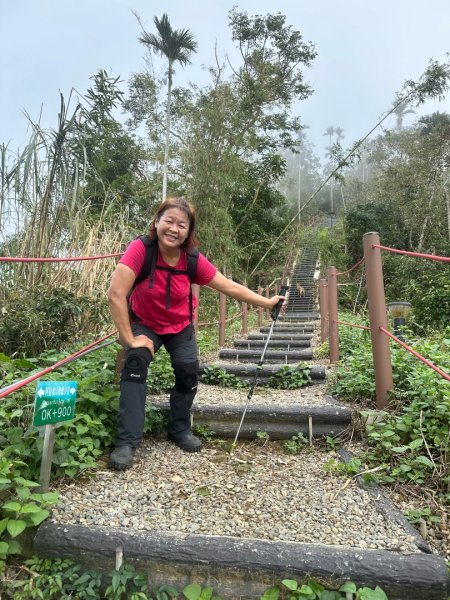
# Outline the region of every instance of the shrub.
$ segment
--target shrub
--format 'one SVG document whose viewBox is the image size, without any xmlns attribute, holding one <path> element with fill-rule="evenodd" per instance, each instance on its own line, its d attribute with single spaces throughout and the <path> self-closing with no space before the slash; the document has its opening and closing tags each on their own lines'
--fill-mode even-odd
<svg viewBox="0 0 450 600">
<path fill-rule="evenodd" d="M 95 322 L 97 327 L 103 313 L 102 302 L 83 296 L 79 297 L 64 288 L 51 288 L 41 285 L 30 288 L 19 288 L 7 292 L 3 291 L 4 300 L 0 315 L 0 346 L 5 353 L 11 356 L 17 354 L 28 356 L 34 356 L 41 353 L 50 348 L 60 350 L 70 341 L 79 339 L 80 335 L 84 330 L 83 323 L 88 320 Z"/>
</svg>

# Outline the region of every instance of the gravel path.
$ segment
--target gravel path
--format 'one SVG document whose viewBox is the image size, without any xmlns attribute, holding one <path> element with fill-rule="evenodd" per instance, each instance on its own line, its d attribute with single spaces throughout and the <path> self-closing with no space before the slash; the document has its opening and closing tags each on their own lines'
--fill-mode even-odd
<svg viewBox="0 0 450 600">
<path fill-rule="evenodd" d="M 345 486 L 345 479 L 324 472 L 323 466 L 334 454 L 307 450 L 298 455 L 285 455 L 280 443 L 241 442 L 232 457 L 217 443 L 209 443 L 199 454 L 187 454 L 163 439 L 150 438 L 144 442 L 136 457 L 135 467 L 122 474 L 100 469 L 95 478 L 61 487 L 61 504 L 53 510 L 52 519 L 57 522 L 90 526 L 98 525 L 173 532 L 187 535 L 191 533 L 323 544 L 363 548 L 386 549 L 409 553 L 418 551 L 412 536 L 406 534 L 397 524 L 388 521 L 376 509 L 372 500 L 353 481 Z"/>
<path fill-rule="evenodd" d="M 313 406 L 332 405 L 336 403 L 330 396 L 326 394 L 326 383 L 321 383 L 294 390 L 278 390 L 261 387 L 256 387 L 253 394 L 252 401 L 252 405 L 261 404 L 280 407 L 288 406 L 292 404 L 302 404 L 306 406 Z M 236 405 L 244 408 L 250 386 L 249 384 L 240 389 L 228 388 L 200 383 L 198 388 L 198 392 L 194 401 L 194 409 L 203 405 Z M 149 400 L 156 406 L 168 403 L 169 396 L 165 394 L 149 396 Z"/>
<path fill-rule="evenodd" d="M 324 466 L 331 458 L 340 459 L 335 453 L 307 448 L 297 455 L 288 455 L 283 452 L 282 442 L 240 441 L 232 457 L 226 450 L 224 441 L 206 442 L 201 453 L 186 454 L 162 437 L 146 438 L 137 452 L 134 467 L 125 473 L 107 471 L 107 456 L 99 461 L 100 469 L 93 478 L 60 485 L 61 504 L 53 509 L 51 519 L 59 523 L 132 528 L 136 530 L 170 532 L 182 535 L 197 534 L 286 541 L 413 553 L 419 552 L 413 537 L 379 511 L 373 499 L 352 480 L 348 481 L 325 470 Z M 298 404 L 317 406 L 337 403 L 326 391 L 326 383 L 319 383 L 297 390 L 277 390 L 256 386 L 251 403 L 279 406 Z M 249 384 L 240 389 L 226 388 L 199 383 L 195 406 L 235 404 L 243 408 L 246 402 Z M 168 394 L 148 397 L 155 406 L 168 404 Z M 312 359 L 311 364 L 325 366 L 328 375 L 333 368 L 327 359 Z M 319 333 L 316 328 L 311 347 L 320 345 Z M 221 363 L 214 357 L 202 356 L 202 362 Z"/>
</svg>

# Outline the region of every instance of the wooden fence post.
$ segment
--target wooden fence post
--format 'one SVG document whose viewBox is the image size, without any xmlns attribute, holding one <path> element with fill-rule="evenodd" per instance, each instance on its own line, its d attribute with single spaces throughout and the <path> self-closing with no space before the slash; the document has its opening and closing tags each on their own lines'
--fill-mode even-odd
<svg viewBox="0 0 450 600">
<path fill-rule="evenodd" d="M 40 477 L 40 486 L 39 491 L 43 493 L 48 492 L 51 474 L 51 470 L 55 437 L 56 424 L 50 424 L 44 426 L 44 444 L 41 462 Z"/>
<path fill-rule="evenodd" d="M 225 337 L 226 315 L 226 295 L 220 291 L 219 296 L 219 346 L 222 347 L 225 342 Z"/>
<path fill-rule="evenodd" d="M 242 333 L 247 335 L 248 331 L 248 305 L 246 302 L 242 302 Z"/>
<path fill-rule="evenodd" d="M 328 338 L 328 333 L 329 329 L 328 324 L 328 286 L 326 278 L 322 278 L 324 279 L 320 279 L 319 286 L 319 303 L 320 309 L 321 331 L 321 343 L 325 342 Z"/>
<path fill-rule="evenodd" d="M 262 326 L 263 316 L 263 311 L 262 307 L 257 307 L 258 324 L 258 328 Z M 261 286 L 258 286 L 257 293 L 261 295 L 262 295 L 263 289 Z"/>
<path fill-rule="evenodd" d="M 392 366 L 390 357 L 389 338 L 381 331 L 379 327 L 387 328 L 387 318 L 382 267 L 381 250 L 372 246 L 381 244 L 378 232 L 368 232 L 363 237 L 364 254 L 366 274 L 370 326 L 372 342 L 372 347 L 375 375 L 377 408 L 381 410 L 388 406 L 389 393 L 393 390 Z"/>
<path fill-rule="evenodd" d="M 265 294 L 266 298 L 270 298 L 270 290 L 268 285 L 266 285 L 265 292 Z M 270 313 L 269 309 L 266 309 L 265 312 L 265 318 L 267 321 L 270 317 Z"/>
<path fill-rule="evenodd" d="M 339 361 L 339 336 L 337 319 L 338 321 L 338 302 L 337 279 L 337 268 L 333 266 L 327 269 L 328 289 L 328 325 L 330 349 L 330 362 L 333 363 Z"/>
</svg>

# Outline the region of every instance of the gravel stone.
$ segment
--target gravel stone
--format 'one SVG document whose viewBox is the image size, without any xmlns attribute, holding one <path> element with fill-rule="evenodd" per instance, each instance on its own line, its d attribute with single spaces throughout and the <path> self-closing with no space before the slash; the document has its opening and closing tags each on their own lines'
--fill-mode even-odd
<svg viewBox="0 0 450 600">
<path fill-rule="evenodd" d="M 164 439 L 147 438 L 137 452 L 134 467 L 123 474 L 100 469 L 94 478 L 61 486 L 61 504 L 52 510 L 52 520 L 58 523 L 121 527 L 176 532 L 180 534 L 197 534 L 288 541 L 306 543 L 393 550 L 409 553 L 419 552 L 413 537 L 404 532 L 398 524 L 388 521 L 377 509 L 370 497 L 352 481 L 344 487 L 345 479 L 325 472 L 323 465 L 336 454 L 307 449 L 297 455 L 285 455 L 279 442 L 240 442 L 232 456 L 218 443 L 208 443 L 201 453 L 187 454 Z"/>
<path fill-rule="evenodd" d="M 307 448 L 297 455 L 287 455 L 283 451 L 281 442 L 263 441 L 239 441 L 233 456 L 228 453 L 229 443 L 217 441 L 204 443 L 203 452 L 191 454 L 184 452 L 161 436 L 146 438 L 136 453 L 133 468 L 125 472 L 114 472 L 106 469 L 107 457 L 101 458 L 96 476 L 69 483 L 65 479 L 60 485 L 61 503 L 52 510 L 51 519 L 57 523 L 129 528 L 142 531 L 174 532 L 180 535 L 192 534 L 275 540 L 356 548 L 390 550 L 407 554 L 420 552 L 413 537 L 377 510 L 376 502 L 354 482 L 325 471 L 324 465 L 331 458 L 340 459 L 334 452 L 326 453 L 317 448 Z M 319 406 L 337 403 L 326 392 L 326 383 L 318 383 L 298 390 L 275 390 L 259 386 L 254 389 L 252 404 L 279 407 L 292 405 Z M 194 406 L 234 404 L 244 409 L 250 384 L 240 389 L 224 388 L 200 383 Z M 148 397 L 155 406 L 168 405 L 168 394 Z M 334 369 L 326 358 L 312 360 L 310 365 L 324 365 L 328 374 Z M 311 346 L 320 345 L 317 326 Z M 202 362 L 220 363 L 216 356 L 210 361 L 202 355 Z M 448 533 L 446 522 L 441 531 Z M 435 533 L 430 527 L 429 538 Z"/>
<path fill-rule="evenodd" d="M 326 394 L 326 383 L 319 383 L 299 389 L 289 390 L 279 390 L 261 387 L 255 387 L 252 399 L 252 404 L 257 405 L 261 404 L 280 407 L 286 407 L 293 404 L 303 404 L 306 406 L 317 406 L 334 405 L 335 401 L 330 396 Z M 216 406 L 225 405 L 235 405 L 244 408 L 246 402 L 250 384 L 239 389 L 227 388 L 199 383 L 198 390 L 194 403 L 193 410 L 202 406 L 212 405 Z M 169 396 L 165 394 L 159 395 L 149 395 L 149 401 L 156 406 L 160 406 L 169 402 Z"/>
</svg>

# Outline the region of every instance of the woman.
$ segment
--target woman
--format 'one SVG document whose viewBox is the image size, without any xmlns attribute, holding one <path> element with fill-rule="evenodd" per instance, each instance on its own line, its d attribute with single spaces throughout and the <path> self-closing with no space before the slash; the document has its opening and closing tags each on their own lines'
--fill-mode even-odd
<svg viewBox="0 0 450 600">
<path fill-rule="evenodd" d="M 195 452 L 201 450 L 201 441 L 191 432 L 190 411 L 197 388 L 199 362 L 190 306 L 190 281 L 187 271 L 188 254 L 199 244 L 195 237 L 195 210 L 184 198 L 169 197 L 160 206 L 150 226 L 150 239 L 154 240 L 156 255 L 156 265 L 150 277 L 135 285 L 145 261 L 146 249 L 144 242 L 139 238 L 131 242 L 118 264 L 113 274 L 108 294 L 111 315 L 119 333 L 119 341 L 126 349 L 126 357 L 121 376 L 121 391 L 115 447 L 108 463 L 111 469 L 122 471 L 132 467 L 135 450 L 141 442 L 145 418 L 146 384 L 148 366 L 155 352 L 164 344 L 170 356 L 175 376 L 175 384 L 170 395 L 170 413 L 167 437 L 184 451 Z M 276 295 L 269 299 L 253 292 L 247 288 L 224 277 L 204 255 L 198 253 L 194 283 L 208 286 L 238 300 L 269 309 L 273 308 L 283 297 Z"/>
</svg>

